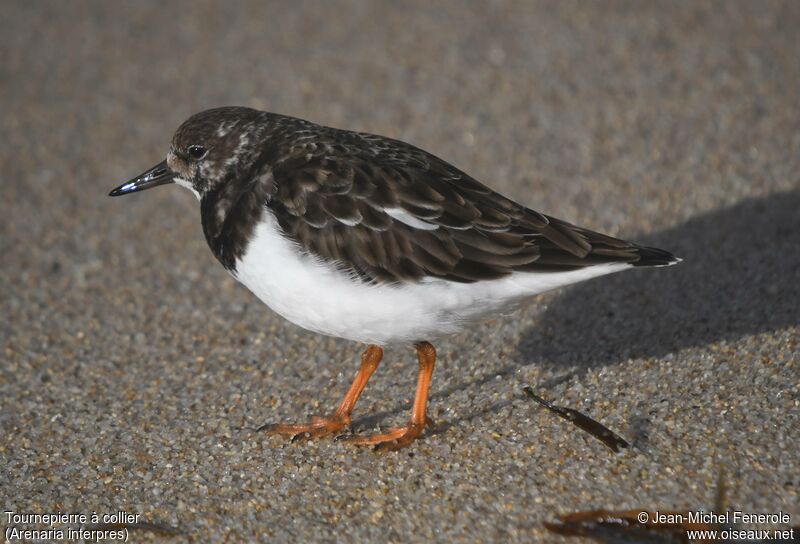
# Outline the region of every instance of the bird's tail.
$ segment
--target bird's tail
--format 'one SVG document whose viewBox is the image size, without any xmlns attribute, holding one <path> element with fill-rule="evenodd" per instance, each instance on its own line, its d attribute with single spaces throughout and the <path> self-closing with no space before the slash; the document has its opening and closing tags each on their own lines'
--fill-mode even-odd
<svg viewBox="0 0 800 544">
<path fill-rule="evenodd" d="M 664 250 L 652 247 L 638 246 L 635 253 L 639 255 L 639 260 L 630 264 L 637 267 L 655 267 L 670 266 L 678 263 L 683 260 Z"/>
</svg>

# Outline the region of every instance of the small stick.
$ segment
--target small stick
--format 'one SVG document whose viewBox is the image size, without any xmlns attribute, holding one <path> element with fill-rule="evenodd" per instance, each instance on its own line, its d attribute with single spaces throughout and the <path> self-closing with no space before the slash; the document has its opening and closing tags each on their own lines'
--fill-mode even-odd
<svg viewBox="0 0 800 544">
<path fill-rule="evenodd" d="M 569 421 L 593 436 L 599 440 L 617 454 L 621 448 L 629 448 L 629 443 L 618 435 L 600 423 L 595 420 L 590 418 L 574 409 L 556 406 L 535 394 L 530 386 L 525 386 L 523 389 L 528 396 L 541 405 L 560 417 Z"/>
</svg>

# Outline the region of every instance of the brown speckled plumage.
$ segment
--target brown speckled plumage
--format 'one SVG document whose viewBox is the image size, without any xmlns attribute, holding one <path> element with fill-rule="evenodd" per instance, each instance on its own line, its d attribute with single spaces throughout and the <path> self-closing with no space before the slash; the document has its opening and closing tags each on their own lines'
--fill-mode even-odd
<svg viewBox="0 0 800 544">
<path fill-rule="evenodd" d="M 220 108 L 196 114 L 180 127 L 172 143 L 177 154 L 199 142 L 207 147 L 205 172 L 195 169 L 193 184 L 202 197 L 203 230 L 214 255 L 230 270 L 244 251 L 263 204 L 272 210 L 285 234 L 311 255 L 333 262 L 359 278 L 376 282 L 409 282 L 432 276 L 462 283 L 492 279 L 517 271 L 554 272 L 611 262 L 627 262 L 639 265 L 665 264 L 673 260 L 668 253 L 610 237 L 531 210 L 495 192 L 448 163 L 412 145 L 384 137 L 321 126 L 303 120 L 244 108 Z M 429 226 L 418 229 L 390 215 L 386 210 L 398 210 Z M 235 167 L 222 168 L 224 161 L 236 160 Z"/>
</svg>

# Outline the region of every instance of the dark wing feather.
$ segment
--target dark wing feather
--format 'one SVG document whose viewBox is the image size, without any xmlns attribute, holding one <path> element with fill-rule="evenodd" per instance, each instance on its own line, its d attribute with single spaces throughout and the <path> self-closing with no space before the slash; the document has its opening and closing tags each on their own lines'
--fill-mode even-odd
<svg viewBox="0 0 800 544">
<path fill-rule="evenodd" d="M 268 204 L 286 234 L 312 255 L 338 264 L 347 271 L 370 282 L 417 281 L 428 276 L 466 282 L 499 278 L 514 271 L 553 272 L 611 262 L 638 262 L 640 246 L 568 224 L 529 209 L 497 193 L 442 160 L 408 144 L 377 136 L 319 127 L 316 133 L 290 144 L 273 167 L 275 190 Z M 404 221 L 396 218 L 399 210 Z"/>
</svg>

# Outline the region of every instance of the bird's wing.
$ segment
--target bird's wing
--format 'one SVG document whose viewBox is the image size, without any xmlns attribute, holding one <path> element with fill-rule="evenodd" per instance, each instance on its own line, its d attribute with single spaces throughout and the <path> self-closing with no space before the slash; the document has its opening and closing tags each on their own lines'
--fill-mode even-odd
<svg viewBox="0 0 800 544">
<path fill-rule="evenodd" d="M 441 159 L 408 144 L 378 136 L 344 132 L 334 138 L 295 143 L 283 159 L 273 165 L 274 190 L 268 204 L 286 235 L 317 258 L 332 262 L 365 280 L 379 282 L 414 281 L 430 277 L 466 282 L 498 278 L 515 271 L 553 272 L 611 262 L 636 262 L 639 246 L 581 228 L 526 208 L 490 189 Z"/>
</svg>

